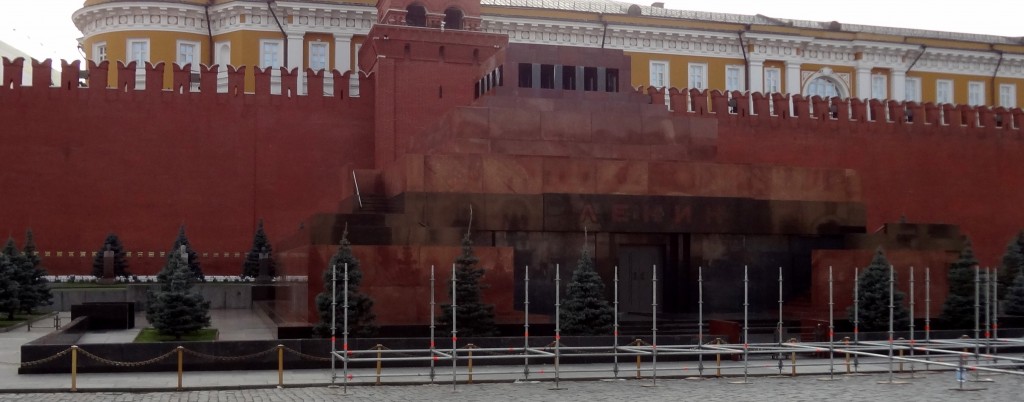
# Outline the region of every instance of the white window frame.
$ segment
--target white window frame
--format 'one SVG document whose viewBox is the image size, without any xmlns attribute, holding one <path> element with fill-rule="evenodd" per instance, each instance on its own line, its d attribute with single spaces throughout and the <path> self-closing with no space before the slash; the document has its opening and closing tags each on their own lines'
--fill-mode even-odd
<svg viewBox="0 0 1024 402">
<path fill-rule="evenodd" d="M 221 70 L 226 70 L 226 66 L 231 64 L 231 41 L 225 41 L 221 42 L 215 42 L 215 57 L 214 64 L 221 66 Z M 222 49 L 226 46 L 227 49 L 226 54 Z"/>
<path fill-rule="evenodd" d="M 887 76 L 882 74 L 872 74 L 870 84 L 871 82 L 871 96 L 872 98 L 881 100 L 888 99 L 887 87 L 888 81 Z"/>
<path fill-rule="evenodd" d="M 182 55 L 183 46 L 192 46 L 193 48 L 191 67 L 191 71 L 196 72 L 200 71 L 201 57 L 202 51 L 200 42 L 194 41 L 190 41 L 178 40 L 176 43 L 176 54 L 175 58 L 178 65 L 182 67 L 189 62 L 183 60 Z"/>
<path fill-rule="evenodd" d="M 138 62 L 136 67 L 139 69 L 145 69 L 145 62 L 150 62 L 150 40 L 147 38 L 131 38 L 126 40 L 126 56 L 127 62 L 136 61 Z M 139 43 L 144 44 L 144 54 L 139 57 L 135 57 L 134 45 Z"/>
<path fill-rule="evenodd" d="M 284 44 L 283 40 L 262 39 L 264 40 L 260 40 L 259 57 L 259 68 L 273 67 L 273 71 L 278 71 L 283 65 L 283 52 Z M 267 45 L 276 45 L 276 50 L 273 63 L 268 64 L 267 61 L 268 54 L 266 53 Z"/>
<path fill-rule="evenodd" d="M 663 60 L 651 60 L 649 63 L 649 85 L 657 88 L 666 87 L 670 87 L 670 62 Z M 659 73 L 663 76 L 657 77 L 655 76 Z"/>
<path fill-rule="evenodd" d="M 323 66 L 322 68 L 327 76 L 326 72 L 330 71 L 330 60 L 331 62 L 330 46 L 328 42 L 316 41 L 308 43 L 308 57 L 307 66 L 317 72 L 319 69 L 313 67 L 314 63 L 314 48 L 323 48 L 324 51 L 323 56 Z"/>
<path fill-rule="evenodd" d="M 708 67 L 707 63 L 688 63 L 688 88 L 692 88 L 702 90 L 708 88 Z"/>
<path fill-rule="evenodd" d="M 953 81 L 946 79 L 940 79 L 936 81 L 936 104 L 953 103 L 954 98 L 954 94 Z"/>
<path fill-rule="evenodd" d="M 93 44 L 91 58 L 94 62 L 98 64 L 102 62 L 107 60 L 107 41 L 99 42 Z"/>
<path fill-rule="evenodd" d="M 728 91 L 745 91 L 744 80 L 744 65 L 727 65 L 725 69 L 725 89 Z M 734 80 L 734 84 L 729 83 Z"/>
<path fill-rule="evenodd" d="M 1008 84 L 1004 83 L 999 85 L 999 106 L 1007 108 L 1013 108 L 1017 107 L 1016 94 L 1016 84 Z"/>
<path fill-rule="evenodd" d="M 764 69 L 764 84 L 763 93 L 778 93 L 782 91 L 781 80 L 781 69 L 774 67 Z"/>
<path fill-rule="evenodd" d="M 922 101 L 921 96 L 921 79 L 917 77 L 905 77 L 905 101 L 913 101 L 919 103 Z"/>
<path fill-rule="evenodd" d="M 981 81 L 968 81 L 968 104 L 972 106 L 978 106 L 986 104 L 985 95 L 985 83 Z"/>
</svg>

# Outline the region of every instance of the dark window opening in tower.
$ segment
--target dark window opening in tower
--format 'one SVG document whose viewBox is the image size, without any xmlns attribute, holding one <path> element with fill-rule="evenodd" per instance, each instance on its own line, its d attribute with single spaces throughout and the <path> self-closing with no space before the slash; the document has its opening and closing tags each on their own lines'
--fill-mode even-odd
<svg viewBox="0 0 1024 402">
<path fill-rule="evenodd" d="M 540 67 L 540 87 L 544 89 L 555 89 L 555 74 L 554 65 L 548 64 L 542 64 Z"/>
<path fill-rule="evenodd" d="M 610 68 L 605 71 L 606 75 L 605 83 L 606 85 L 605 92 L 619 92 L 618 87 L 619 73 L 618 69 L 612 69 Z"/>
<path fill-rule="evenodd" d="M 457 8 L 452 7 L 445 10 L 445 16 L 444 20 L 446 29 L 462 29 L 463 11 Z"/>
<path fill-rule="evenodd" d="M 417 4 L 407 6 L 406 23 L 409 26 L 426 27 L 426 12 L 425 8 L 421 5 Z"/>
<path fill-rule="evenodd" d="M 532 88 L 533 84 L 532 77 L 532 64 L 528 63 L 520 63 L 518 67 L 518 87 L 523 88 Z"/>
<path fill-rule="evenodd" d="M 597 67 L 584 67 L 584 91 L 598 91 L 598 86 Z"/>
<path fill-rule="evenodd" d="M 576 90 L 576 66 L 562 66 L 562 90 Z"/>
</svg>

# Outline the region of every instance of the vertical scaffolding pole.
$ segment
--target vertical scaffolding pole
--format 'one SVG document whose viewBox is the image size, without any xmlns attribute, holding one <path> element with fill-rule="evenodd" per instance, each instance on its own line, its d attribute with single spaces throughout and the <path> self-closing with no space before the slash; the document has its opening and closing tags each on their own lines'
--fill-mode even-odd
<svg viewBox="0 0 1024 402">
<path fill-rule="evenodd" d="M 894 269 L 893 265 L 890 265 L 889 291 L 890 295 L 889 312 L 889 329 L 888 333 L 889 347 L 889 383 L 893 383 L 893 367 L 894 335 L 894 307 L 895 309 L 894 300 Z"/>
<path fill-rule="evenodd" d="M 332 292 L 331 313 L 331 386 L 335 386 L 336 378 L 336 363 L 335 359 L 336 347 L 336 308 L 337 304 L 336 295 L 336 265 L 331 265 L 332 275 L 332 284 L 331 288 Z"/>
<path fill-rule="evenodd" d="M 855 266 L 854 289 L 853 301 L 854 313 L 854 345 L 859 345 L 859 268 Z M 854 354 L 854 371 L 859 373 L 859 354 Z"/>
<path fill-rule="evenodd" d="M 555 325 L 555 372 L 556 376 L 555 379 L 556 383 L 554 389 L 561 389 L 560 386 L 560 265 L 556 263 L 556 269 L 555 286 L 556 290 L 555 299 L 555 316 L 556 320 Z"/>
<path fill-rule="evenodd" d="M 703 289 L 702 266 L 698 266 L 698 297 L 699 295 L 698 304 L 699 308 L 698 317 L 698 351 L 702 352 L 703 343 L 703 325 L 704 327 L 703 318 Z M 703 353 L 698 353 L 699 358 L 698 367 L 699 378 L 703 378 Z"/>
<path fill-rule="evenodd" d="M 656 385 L 657 379 L 657 305 L 658 307 L 657 298 L 657 266 L 652 264 L 652 371 L 653 385 Z"/>
<path fill-rule="evenodd" d="M 529 370 L 529 301 L 529 277 L 528 273 L 529 269 L 528 264 L 524 271 L 524 372 L 524 380 L 528 380 L 530 371 Z"/>
<path fill-rule="evenodd" d="M 909 314 L 910 318 L 909 323 L 909 342 L 911 346 L 910 353 L 912 359 L 910 362 L 911 370 L 911 377 L 913 377 L 915 369 L 915 363 L 913 359 L 915 351 L 915 286 L 914 267 L 910 265 L 909 282 Z"/>
<path fill-rule="evenodd" d="M 613 280 L 614 288 L 613 315 L 614 322 L 613 327 L 613 375 L 616 379 L 619 371 L 618 362 L 618 340 L 619 336 L 618 305 L 619 304 L 618 297 L 618 285 L 619 281 L 618 276 L 618 268 L 617 264 L 614 268 L 614 276 Z"/>
<path fill-rule="evenodd" d="M 999 304 L 998 293 L 998 269 L 993 269 L 993 277 L 992 284 L 993 296 L 991 301 L 993 310 L 992 319 L 992 337 L 999 340 L 998 331 L 998 308 Z M 998 342 L 993 347 L 992 354 L 997 355 L 998 353 Z"/>
<path fill-rule="evenodd" d="M 986 340 L 986 355 L 991 353 L 988 340 L 990 339 L 991 334 L 990 330 L 991 326 L 991 317 L 990 313 L 991 309 L 991 301 L 990 297 L 991 281 L 990 268 L 986 267 L 984 271 L 985 273 L 985 312 L 985 325 L 984 336 Z"/>
<path fill-rule="evenodd" d="M 930 306 L 931 302 L 930 297 L 930 267 L 926 267 L 925 275 L 925 341 L 928 348 L 925 352 L 926 354 L 926 360 L 930 360 L 930 347 L 931 349 L 930 340 Z M 930 368 L 926 363 L 926 370 Z"/>
<path fill-rule="evenodd" d="M 975 268 L 975 285 L 974 306 L 975 324 L 974 328 L 975 348 L 975 356 L 976 366 L 980 364 L 980 335 L 979 331 L 980 319 L 980 267 L 976 265 Z M 978 375 L 977 370 L 974 369 L 976 380 Z"/>
<path fill-rule="evenodd" d="M 454 262 L 452 265 L 451 290 L 451 299 L 452 303 L 451 307 L 452 317 L 452 327 L 451 331 L 452 341 L 452 349 L 451 353 L 452 365 L 452 380 L 453 392 L 456 388 L 457 374 L 457 327 L 456 323 L 457 315 L 457 309 L 456 288 L 457 284 L 456 275 L 456 265 Z"/>
<path fill-rule="evenodd" d="M 744 267 L 744 323 L 743 327 L 744 375 L 744 383 L 748 383 L 748 369 L 749 365 L 748 352 L 749 347 L 748 336 L 748 309 L 749 305 L 748 290 L 748 268 L 746 264 Z"/>
<path fill-rule="evenodd" d="M 349 348 L 348 340 L 349 328 L 348 317 L 349 303 L 348 296 L 349 284 L 348 263 L 344 263 L 344 267 L 343 312 L 343 357 L 344 386 L 343 393 L 347 393 L 347 386 L 349 377 L 348 370 Z"/>
<path fill-rule="evenodd" d="M 434 314 L 436 306 L 435 297 L 435 266 L 431 264 L 430 271 L 430 349 L 430 371 L 429 375 L 431 383 L 434 383 L 436 374 L 435 369 L 437 358 L 435 352 L 436 345 L 435 338 L 435 331 L 436 327 Z"/>
<path fill-rule="evenodd" d="M 783 326 L 783 282 L 782 267 L 780 266 L 778 270 L 778 317 L 777 332 L 778 344 L 781 348 L 784 341 Z"/>
<path fill-rule="evenodd" d="M 833 267 L 829 265 L 829 357 L 830 355 L 829 368 L 830 380 L 834 380 L 834 311 L 833 288 Z"/>
</svg>

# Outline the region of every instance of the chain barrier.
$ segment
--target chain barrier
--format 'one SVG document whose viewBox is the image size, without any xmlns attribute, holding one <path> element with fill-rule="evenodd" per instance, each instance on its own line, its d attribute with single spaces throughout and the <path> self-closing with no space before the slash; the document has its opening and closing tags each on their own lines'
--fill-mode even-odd
<svg viewBox="0 0 1024 402">
<path fill-rule="evenodd" d="M 160 356 L 150 359 L 141 361 L 129 362 L 124 362 L 107 359 L 91 353 L 79 347 L 78 351 L 85 356 L 102 363 L 115 366 L 124 367 L 138 367 L 152 364 L 172 356 L 176 354 L 178 350 L 174 349 Z"/>
<path fill-rule="evenodd" d="M 306 354 L 286 346 L 284 346 L 284 350 L 288 352 L 298 356 L 304 359 L 316 361 L 331 361 L 331 357 L 323 357 Z M 276 349 L 276 346 L 275 348 L 265 353 L 268 353 Z"/>
<path fill-rule="evenodd" d="M 217 356 L 191 350 L 186 348 L 184 352 L 193 356 L 210 360 L 223 361 L 238 361 L 251 359 L 272 353 L 277 350 L 276 346 L 266 350 L 246 355 L 236 356 Z"/>
<path fill-rule="evenodd" d="M 71 352 L 72 348 L 70 347 L 58 353 L 48 357 L 41 359 L 33 361 L 27 362 L 23 362 L 19 365 L 22 367 L 28 367 L 49 362 L 57 359 Z"/>
</svg>

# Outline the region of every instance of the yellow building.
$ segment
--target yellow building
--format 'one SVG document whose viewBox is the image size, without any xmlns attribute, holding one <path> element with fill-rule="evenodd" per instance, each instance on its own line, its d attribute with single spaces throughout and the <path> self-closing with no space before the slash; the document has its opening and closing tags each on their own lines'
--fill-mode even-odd
<svg viewBox="0 0 1024 402">
<path fill-rule="evenodd" d="M 666 9 L 605 0 L 553 1 L 529 0 L 482 0 L 482 31 L 507 34 L 511 42 L 620 49 L 632 57 L 632 85 L 787 93 L 1013 107 L 1024 94 L 1024 43 L 1020 38 L 773 18 L 769 17 Z M 199 72 L 198 64 L 352 70 L 357 64 L 360 43 L 378 18 L 374 0 L 304 0 L 282 1 L 208 0 L 87 0 L 72 18 L 84 35 L 82 45 L 90 60 L 124 60 L 142 62 L 192 63 L 193 71 Z M 252 73 L 247 74 L 247 89 L 253 89 Z M 170 86 L 170 67 L 166 69 L 165 88 Z"/>
</svg>

